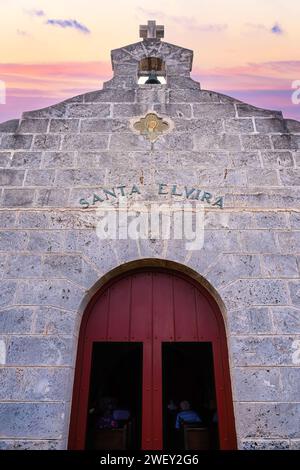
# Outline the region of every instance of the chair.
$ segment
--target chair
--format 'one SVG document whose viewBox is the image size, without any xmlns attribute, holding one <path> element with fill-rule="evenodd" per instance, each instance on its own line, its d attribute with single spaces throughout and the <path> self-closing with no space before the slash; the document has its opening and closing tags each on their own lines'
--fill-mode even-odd
<svg viewBox="0 0 300 470">
<path fill-rule="evenodd" d="M 121 428 L 105 429 L 95 430 L 93 438 L 93 449 L 98 450 L 126 450 L 128 447 L 127 442 L 128 444 L 128 425 L 126 424 Z"/>
<path fill-rule="evenodd" d="M 204 427 L 199 426 L 199 423 L 187 423 L 183 425 L 184 437 L 184 448 L 187 450 L 210 450 L 210 440 L 209 429 Z"/>
</svg>

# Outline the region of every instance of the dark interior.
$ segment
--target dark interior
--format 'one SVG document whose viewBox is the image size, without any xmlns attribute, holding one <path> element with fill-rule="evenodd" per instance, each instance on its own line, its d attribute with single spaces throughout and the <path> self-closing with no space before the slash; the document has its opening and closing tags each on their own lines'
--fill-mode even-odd
<svg viewBox="0 0 300 470">
<path fill-rule="evenodd" d="M 142 369 L 142 343 L 134 343 L 100 342 L 94 344 L 93 349 L 89 401 L 88 427 L 86 449 L 141 449 Z M 129 411 L 130 417 L 125 416 Z"/>
<path fill-rule="evenodd" d="M 164 444 L 165 449 L 185 449 L 189 448 L 214 449 L 219 449 L 218 438 L 218 430 L 213 365 L 213 359 L 211 343 L 194 343 L 188 342 L 184 343 L 174 342 L 172 343 L 162 343 L 162 350 L 163 390 L 163 410 Z M 175 429 L 177 414 L 180 410 L 179 404 L 183 401 L 187 401 L 191 404 L 191 409 L 196 412 L 202 422 L 189 425 L 198 429 L 191 430 L 183 429 L 184 426 L 180 426 L 180 429 Z M 187 438 L 197 442 L 189 443 L 185 442 Z"/>
</svg>

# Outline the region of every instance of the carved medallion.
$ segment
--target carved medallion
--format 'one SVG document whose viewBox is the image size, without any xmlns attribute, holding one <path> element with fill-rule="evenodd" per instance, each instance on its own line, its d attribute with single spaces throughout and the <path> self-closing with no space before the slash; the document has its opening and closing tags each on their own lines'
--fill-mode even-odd
<svg viewBox="0 0 300 470">
<path fill-rule="evenodd" d="M 135 131 L 142 135 L 148 140 L 152 142 L 156 141 L 160 136 L 167 132 L 171 130 L 171 121 L 167 118 L 163 118 L 159 117 L 156 113 L 152 112 L 143 117 L 142 117 L 137 121 L 132 122 L 132 126 Z"/>
</svg>

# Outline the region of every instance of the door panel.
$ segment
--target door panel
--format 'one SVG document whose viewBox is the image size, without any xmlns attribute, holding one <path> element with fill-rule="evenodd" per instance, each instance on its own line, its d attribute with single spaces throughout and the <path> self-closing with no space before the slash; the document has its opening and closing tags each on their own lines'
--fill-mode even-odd
<svg viewBox="0 0 300 470">
<path fill-rule="evenodd" d="M 195 342 L 196 341 L 211 342 L 213 347 L 214 367 L 218 414 L 220 421 L 220 435 L 221 449 L 235 449 L 236 443 L 225 330 L 221 313 L 216 303 L 204 288 L 189 278 L 181 274 L 153 268 L 136 270 L 111 281 L 99 292 L 94 297 L 88 306 L 83 317 L 80 332 L 76 367 L 71 420 L 69 445 L 71 449 L 84 449 L 87 415 L 87 411 L 91 364 L 91 346 L 93 341 L 130 341 L 143 343 L 142 449 L 162 449 L 162 360 L 161 356 L 162 342 L 167 341 Z"/>
</svg>

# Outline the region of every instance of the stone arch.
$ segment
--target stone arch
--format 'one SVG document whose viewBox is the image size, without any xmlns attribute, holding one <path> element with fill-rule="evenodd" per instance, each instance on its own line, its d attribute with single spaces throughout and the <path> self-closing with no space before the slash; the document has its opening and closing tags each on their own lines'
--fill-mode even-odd
<svg viewBox="0 0 300 470">
<path fill-rule="evenodd" d="M 178 262 L 155 258 L 146 258 L 148 259 L 133 260 L 116 267 L 104 274 L 92 287 L 82 301 L 79 309 L 81 313 L 85 313 L 89 311 L 91 305 L 99 295 L 107 289 L 107 286 L 118 284 L 119 280 L 126 277 L 134 275 L 134 273 L 145 272 L 158 271 L 172 274 L 190 281 L 197 289 L 197 285 L 203 290 L 216 306 L 216 311 L 220 311 L 219 312 L 224 329 L 224 337 L 220 340 L 224 345 L 228 344 L 228 337 L 225 305 L 222 300 L 220 295 L 217 291 L 203 276 L 193 269 Z M 228 390 L 226 385 L 226 395 L 232 397 L 231 386 L 232 380 L 229 361 L 226 359 L 227 353 L 227 345 L 222 354 L 225 359 L 225 368 L 221 374 L 228 383 Z M 230 446 L 235 446 L 235 434 L 233 416 L 233 411 L 230 411 L 229 427 L 232 431 L 233 435 L 228 439 L 228 437 L 222 438 L 222 448 L 233 448 Z M 76 338 L 79 338 L 79 344 L 78 355 L 82 354 L 82 330 L 80 334 L 76 334 Z M 72 424 L 71 444 L 71 448 L 78 448 L 74 444 L 74 439 L 73 434 L 74 424 Z M 75 395 L 78 388 L 78 370 L 75 382 Z M 232 409 L 233 405 L 231 400 L 229 408 Z M 79 356 L 77 356 L 76 364 L 78 368 L 78 362 Z M 71 423 L 74 423 L 74 410 L 73 417 Z M 87 317 L 85 317 L 85 322 L 86 324 Z"/>
</svg>

